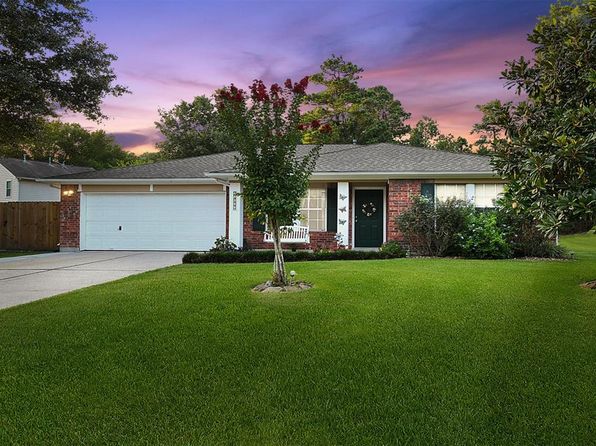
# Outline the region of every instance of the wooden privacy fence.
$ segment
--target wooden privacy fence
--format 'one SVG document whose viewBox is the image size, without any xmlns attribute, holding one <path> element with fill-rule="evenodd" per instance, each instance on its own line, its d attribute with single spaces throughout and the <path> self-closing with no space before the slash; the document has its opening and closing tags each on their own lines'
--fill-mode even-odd
<svg viewBox="0 0 596 446">
<path fill-rule="evenodd" d="M 12 203 L 0 203 L 0 250 L 57 250 L 59 241 L 59 202 L 14 202 Z"/>
</svg>

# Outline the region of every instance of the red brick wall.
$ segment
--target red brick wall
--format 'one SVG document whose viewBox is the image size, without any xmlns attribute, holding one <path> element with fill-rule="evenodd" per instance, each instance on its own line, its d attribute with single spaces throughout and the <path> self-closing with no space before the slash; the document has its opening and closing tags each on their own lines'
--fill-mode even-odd
<svg viewBox="0 0 596 446">
<path fill-rule="evenodd" d="M 335 238 L 336 232 L 310 232 L 310 244 L 295 244 L 283 245 L 284 249 L 310 249 L 315 250 L 324 249 L 335 250 L 338 248 Z M 263 232 L 252 230 L 252 220 L 245 215 L 243 225 L 245 247 L 252 249 L 273 249 L 273 244 L 271 243 L 264 242 L 264 236 Z"/>
<path fill-rule="evenodd" d="M 80 245 L 80 193 L 77 192 L 77 187 L 72 185 L 63 185 L 61 189 L 60 214 L 60 248 L 74 248 L 78 249 Z M 75 192 L 69 196 L 63 194 L 66 191 L 70 191 Z"/>
<path fill-rule="evenodd" d="M 395 220 L 397 216 L 411 205 L 413 197 L 421 194 L 421 188 L 422 180 L 389 180 L 388 184 L 387 201 L 387 240 L 392 240 L 403 241 L 403 236 L 397 228 Z"/>
<path fill-rule="evenodd" d="M 398 230 L 395 221 L 396 217 L 411 205 L 412 198 L 421 193 L 421 185 L 424 180 L 389 180 L 387 188 L 387 222 L 387 240 L 392 240 L 403 241 L 403 236 Z M 337 245 L 335 239 L 335 233 L 329 232 L 310 232 L 311 243 L 308 245 L 288 245 L 287 248 L 306 249 L 337 249 Z M 252 231 L 252 221 L 245 216 L 244 223 L 244 238 L 246 246 L 252 249 L 272 249 L 272 244 L 263 242 L 263 232 Z M 348 240 L 350 244 L 348 248 L 352 248 L 351 244 L 353 235 L 352 212 L 352 198 L 355 191 L 351 185 L 350 190 L 349 210 L 348 214 L 349 224 Z"/>
<path fill-rule="evenodd" d="M 317 250 L 323 249 L 334 250 L 338 250 L 337 242 L 335 238 L 336 234 L 335 232 L 310 232 L 310 249 Z"/>
<path fill-rule="evenodd" d="M 422 180 L 389 180 L 387 191 L 387 239 L 402 241 L 403 237 L 396 227 L 395 218 L 402 212 L 409 207 L 413 196 L 420 194 Z M 62 185 L 62 192 L 67 190 L 75 192 L 70 197 L 61 193 L 60 212 L 60 248 L 80 248 L 80 195 L 77 191 L 77 187 L 73 185 Z M 287 245 L 286 248 L 307 249 L 337 249 L 337 245 L 334 232 L 310 232 L 311 243 L 307 245 Z M 264 242 L 262 232 L 252 231 L 252 221 L 245 216 L 243 225 L 245 245 L 253 249 L 272 249 L 272 244 Z M 352 199 L 350 199 L 348 216 L 349 220 L 349 243 L 352 239 Z M 226 223 L 226 235 L 228 232 L 227 221 Z M 225 200 L 227 208 L 229 200 Z M 351 197 L 354 192 L 351 187 Z"/>
</svg>

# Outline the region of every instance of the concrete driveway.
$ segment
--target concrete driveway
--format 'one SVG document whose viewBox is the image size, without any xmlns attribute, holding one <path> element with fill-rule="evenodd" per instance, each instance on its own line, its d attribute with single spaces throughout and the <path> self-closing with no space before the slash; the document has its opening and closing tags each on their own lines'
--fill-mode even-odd
<svg viewBox="0 0 596 446">
<path fill-rule="evenodd" d="M 86 251 L 82 252 L 68 252 L 0 259 L 0 309 L 44 298 L 96 284 L 100 284 L 143 272 L 181 263 L 183 252 L 137 252 L 115 251 Z"/>
</svg>

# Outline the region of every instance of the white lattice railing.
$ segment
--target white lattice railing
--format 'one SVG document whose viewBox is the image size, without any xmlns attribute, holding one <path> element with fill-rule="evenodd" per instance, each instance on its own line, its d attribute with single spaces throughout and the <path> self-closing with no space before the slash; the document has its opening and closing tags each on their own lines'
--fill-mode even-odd
<svg viewBox="0 0 596 446">
<path fill-rule="evenodd" d="M 280 227 L 280 238 L 282 243 L 309 243 L 309 230 L 308 226 L 295 225 L 293 226 L 284 226 Z M 264 232 L 264 241 L 267 242 L 273 243 L 273 238 L 270 232 Z"/>
</svg>

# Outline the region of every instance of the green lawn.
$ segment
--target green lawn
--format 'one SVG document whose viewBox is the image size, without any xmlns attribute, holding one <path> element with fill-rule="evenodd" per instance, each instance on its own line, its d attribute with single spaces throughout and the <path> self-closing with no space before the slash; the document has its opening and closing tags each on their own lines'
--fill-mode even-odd
<svg viewBox="0 0 596 446">
<path fill-rule="evenodd" d="M 588 233 L 566 236 L 562 237 L 561 244 L 573 252 L 578 259 L 589 259 L 596 260 L 596 236 L 593 230 Z"/>
<path fill-rule="evenodd" d="M 568 239 L 582 257 L 575 261 L 485 261 L 434 259 L 292 263 L 300 278 L 315 282 L 316 288 L 304 293 L 281 295 L 254 295 L 247 290 L 269 274 L 269 265 L 181 265 L 6 310 L 0 311 L 0 444 L 106 444 L 393 444 L 397 443 L 448 444 L 594 444 L 596 437 L 596 292 L 580 288 L 577 284 L 596 277 L 596 235 Z"/>
<path fill-rule="evenodd" d="M 31 251 L 0 251 L 0 258 L 6 258 L 11 257 L 24 256 L 44 253 L 45 252 Z"/>
</svg>

